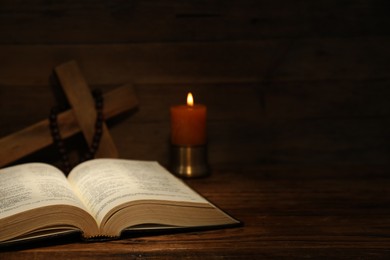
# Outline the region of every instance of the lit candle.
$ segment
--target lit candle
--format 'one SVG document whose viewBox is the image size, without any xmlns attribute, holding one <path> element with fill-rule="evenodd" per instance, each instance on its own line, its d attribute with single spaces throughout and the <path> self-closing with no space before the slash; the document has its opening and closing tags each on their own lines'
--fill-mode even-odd
<svg viewBox="0 0 390 260">
<path fill-rule="evenodd" d="M 171 116 L 171 141 L 173 145 L 182 146 L 195 146 L 204 145 L 206 142 L 206 117 L 207 111 L 206 106 L 198 104 L 194 104 L 192 93 L 188 93 L 187 98 L 187 105 L 182 105 L 172 106 L 170 110 Z"/>
</svg>

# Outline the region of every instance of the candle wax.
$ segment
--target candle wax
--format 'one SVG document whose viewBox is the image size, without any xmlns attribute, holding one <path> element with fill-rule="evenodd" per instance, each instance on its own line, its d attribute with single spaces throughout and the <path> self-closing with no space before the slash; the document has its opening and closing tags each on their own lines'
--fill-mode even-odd
<svg viewBox="0 0 390 260">
<path fill-rule="evenodd" d="M 180 105 L 171 107 L 171 141 L 173 145 L 184 146 L 193 146 L 204 145 L 206 142 L 206 113 L 207 111 L 206 106 L 198 104 L 193 106 L 185 105 Z"/>
</svg>

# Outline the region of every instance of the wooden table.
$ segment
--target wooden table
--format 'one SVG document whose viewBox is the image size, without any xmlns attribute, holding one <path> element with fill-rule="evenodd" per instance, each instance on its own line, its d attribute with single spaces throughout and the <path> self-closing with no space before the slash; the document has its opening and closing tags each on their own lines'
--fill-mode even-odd
<svg viewBox="0 0 390 260">
<path fill-rule="evenodd" d="M 248 259 L 269 257 L 284 258 L 364 258 L 383 258 L 390 257 L 390 170 L 386 167 L 374 166 L 245 166 L 233 165 L 231 168 L 215 167 L 211 177 L 205 179 L 189 180 L 189 185 L 228 212 L 245 223 L 244 227 L 209 231 L 127 238 L 111 242 L 88 243 L 65 241 L 61 243 L 36 245 L 30 248 L 1 249 L 0 259 L 86 259 L 97 258 L 102 259 L 159 258 L 170 259 L 189 258 L 206 259 L 239 258 Z"/>
</svg>

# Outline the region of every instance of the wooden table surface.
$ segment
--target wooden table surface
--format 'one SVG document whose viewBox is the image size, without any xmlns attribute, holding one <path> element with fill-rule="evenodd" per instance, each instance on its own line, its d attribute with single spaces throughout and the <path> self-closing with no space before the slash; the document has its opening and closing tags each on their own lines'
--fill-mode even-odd
<svg viewBox="0 0 390 260">
<path fill-rule="evenodd" d="M 35 245 L 29 248 L 1 249 L 0 259 L 89 259 L 93 258 L 106 259 L 149 258 L 167 259 L 190 258 L 205 259 L 238 258 L 248 259 L 269 257 L 284 258 L 344 258 L 361 259 L 390 257 L 390 173 L 388 167 L 370 166 L 301 166 L 240 166 L 236 165 L 229 168 L 222 167 L 214 169 L 210 178 L 187 180 L 188 184 L 229 213 L 244 222 L 244 226 L 227 229 L 177 234 L 171 234 L 130 237 L 115 241 L 92 243 L 86 243 L 74 241 L 63 241 L 59 243 L 48 243 Z"/>
</svg>

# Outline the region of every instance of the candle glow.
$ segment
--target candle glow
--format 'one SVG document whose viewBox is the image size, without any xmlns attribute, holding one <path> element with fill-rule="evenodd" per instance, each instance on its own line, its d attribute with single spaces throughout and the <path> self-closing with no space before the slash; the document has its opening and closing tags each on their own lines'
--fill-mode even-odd
<svg viewBox="0 0 390 260">
<path fill-rule="evenodd" d="M 189 92 L 187 96 L 187 105 L 190 106 L 194 106 L 194 101 L 193 96 L 191 92 Z"/>
</svg>

